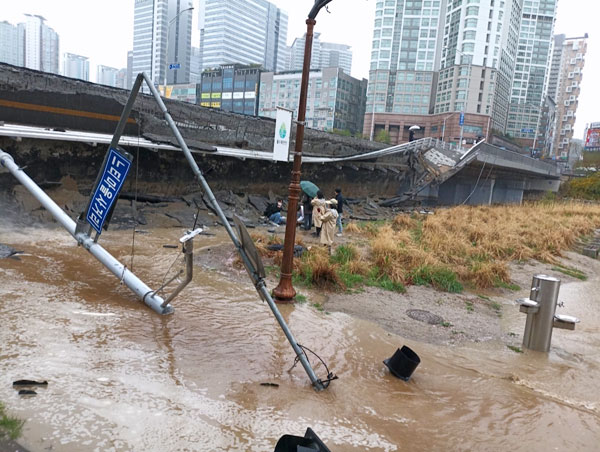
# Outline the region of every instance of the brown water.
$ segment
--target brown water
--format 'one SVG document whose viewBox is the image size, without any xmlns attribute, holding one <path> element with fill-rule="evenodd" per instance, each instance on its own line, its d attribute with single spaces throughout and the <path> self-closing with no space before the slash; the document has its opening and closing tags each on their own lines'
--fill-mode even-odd
<svg viewBox="0 0 600 452">
<path fill-rule="evenodd" d="M 261 301 L 243 272 L 237 280 L 223 273 L 196 268 L 193 282 L 174 300 L 175 314 L 161 317 L 137 301 L 132 294 L 63 231 L 29 230 L 3 232 L 0 241 L 29 253 L 20 260 L 0 259 L 0 398 L 14 414 L 27 420 L 21 443 L 33 451 L 271 451 L 282 434 L 302 435 L 311 426 L 333 451 L 365 451 L 452 450 L 495 451 L 600 450 L 600 298 L 599 279 L 561 286 L 562 311 L 583 319 L 575 331 L 555 330 L 550 353 L 514 353 L 502 343 L 490 342 L 463 346 L 438 346 L 408 341 L 371 324 L 342 314 L 320 312 L 304 303 L 280 308 L 298 342 L 317 352 L 340 378 L 324 392 L 314 392 L 301 365 L 289 371 L 295 356 L 266 304 Z M 136 235 L 134 272 L 151 287 L 156 288 L 180 251 L 161 247 L 175 242 L 183 231 L 166 229 Z M 422 362 L 408 383 L 392 377 L 381 362 L 405 343 L 420 355 Z M 117 257 L 129 266 L 130 236 L 124 232 L 105 233 L 100 241 Z M 21 378 L 47 379 L 50 385 L 31 398 L 20 398 L 10 383 Z M 505 329 L 522 334 L 525 316 L 506 306 L 503 319 Z M 222 233 L 215 237 L 200 236 L 195 248 L 224 242 Z M 324 377 L 324 369 L 313 361 L 318 376 Z M 279 388 L 260 386 L 261 382 L 279 383 Z"/>
</svg>

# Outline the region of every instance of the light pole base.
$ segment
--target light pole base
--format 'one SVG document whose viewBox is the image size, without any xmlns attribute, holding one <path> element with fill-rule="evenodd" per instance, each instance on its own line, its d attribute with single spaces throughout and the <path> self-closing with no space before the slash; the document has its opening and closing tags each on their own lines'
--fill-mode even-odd
<svg viewBox="0 0 600 452">
<path fill-rule="evenodd" d="M 293 304 L 295 301 L 296 292 L 292 285 L 291 280 L 291 274 L 282 274 L 278 285 L 273 291 L 274 301 L 279 304 Z"/>
</svg>

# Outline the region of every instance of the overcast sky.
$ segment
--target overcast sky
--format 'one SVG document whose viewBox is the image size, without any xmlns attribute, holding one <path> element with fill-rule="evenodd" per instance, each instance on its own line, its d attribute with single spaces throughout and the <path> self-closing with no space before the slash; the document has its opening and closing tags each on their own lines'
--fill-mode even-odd
<svg viewBox="0 0 600 452">
<path fill-rule="evenodd" d="M 60 53 L 68 52 L 90 57 L 90 79 L 96 81 L 96 65 L 100 64 L 119 68 L 125 68 L 127 51 L 132 49 L 134 0 L 20 0 L 16 1 L 2 0 L 3 5 L 0 11 L 0 20 L 6 20 L 14 24 L 22 21 L 25 13 L 43 15 L 48 23 L 60 36 Z M 555 33 L 564 33 L 568 36 L 579 36 L 586 32 L 590 35 L 577 116 L 575 138 L 582 138 L 585 123 L 600 121 L 600 112 L 593 106 L 600 103 L 600 90 L 594 88 L 594 80 L 600 80 L 600 31 L 596 30 L 600 13 L 600 0 L 559 0 L 558 12 Z M 329 14 L 324 8 L 317 17 L 315 33 L 321 33 L 321 41 L 351 45 L 353 52 L 352 76 L 359 78 L 368 78 L 374 13 L 376 0 L 332 0 L 328 6 Z M 288 44 L 306 31 L 305 20 L 313 4 L 314 0 L 270 0 L 288 13 Z M 194 30 L 193 45 L 198 45 L 198 32 Z M 194 28 L 197 23 L 197 6 L 194 15 Z"/>
</svg>

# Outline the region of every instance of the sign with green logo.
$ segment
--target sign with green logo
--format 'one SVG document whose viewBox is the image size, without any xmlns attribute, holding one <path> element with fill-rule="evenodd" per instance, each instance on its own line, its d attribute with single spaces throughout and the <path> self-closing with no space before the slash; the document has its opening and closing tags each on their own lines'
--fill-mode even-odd
<svg viewBox="0 0 600 452">
<path fill-rule="evenodd" d="M 274 142 L 274 146 L 273 159 L 277 161 L 289 161 L 290 132 L 291 130 L 292 111 L 277 106 L 277 108 Z"/>
</svg>

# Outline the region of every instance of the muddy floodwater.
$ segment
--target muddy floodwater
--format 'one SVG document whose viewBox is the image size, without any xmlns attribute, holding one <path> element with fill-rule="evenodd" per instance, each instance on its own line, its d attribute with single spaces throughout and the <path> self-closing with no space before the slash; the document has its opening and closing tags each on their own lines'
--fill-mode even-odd
<svg viewBox="0 0 600 452">
<path fill-rule="evenodd" d="M 560 294 L 564 312 L 583 319 L 574 331 L 554 330 L 550 353 L 515 353 L 502 342 L 490 341 L 450 346 L 415 342 L 387 332 L 377 325 L 339 313 L 321 312 L 307 303 L 279 307 L 299 343 L 318 353 L 338 377 L 325 392 L 314 392 L 300 364 L 291 369 L 295 356 L 266 303 L 262 302 L 245 275 L 196 266 L 192 283 L 173 301 L 174 315 L 160 316 L 142 304 L 63 230 L 28 229 L 2 230 L 0 241 L 26 253 L 18 259 L 0 259 L 0 397 L 11 413 L 27 421 L 20 442 L 32 451 L 271 451 L 282 434 L 302 435 L 310 426 L 333 451 L 600 451 L 600 284 L 597 266 L 591 269 L 588 282 L 562 284 Z M 179 268 L 179 250 L 162 247 L 176 244 L 182 229 L 154 229 L 136 236 L 133 271 L 152 288 L 159 287 L 167 271 Z M 403 344 L 420 354 L 421 364 L 407 383 L 392 376 L 382 362 Z M 108 231 L 99 242 L 131 268 L 131 231 Z M 35 397 L 21 398 L 11 386 L 16 379 L 41 379 L 49 382 Z M 516 307 L 503 309 L 502 327 L 521 336 L 526 318 Z M 226 238 L 221 231 L 215 236 L 199 236 L 195 243 L 196 251 L 225 242 Z M 311 357 L 317 375 L 324 379 L 326 370 Z M 261 386 L 265 382 L 275 383 L 280 386 Z"/>
</svg>

